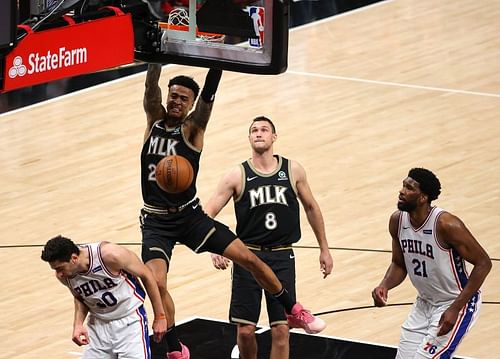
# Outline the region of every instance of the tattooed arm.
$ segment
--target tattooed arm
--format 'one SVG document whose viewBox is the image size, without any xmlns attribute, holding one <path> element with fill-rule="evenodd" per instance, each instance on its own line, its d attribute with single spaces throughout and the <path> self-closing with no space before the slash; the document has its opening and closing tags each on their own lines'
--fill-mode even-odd
<svg viewBox="0 0 500 359">
<path fill-rule="evenodd" d="M 161 72 L 161 65 L 150 63 L 147 71 L 145 85 L 145 91 L 143 101 L 143 107 L 146 113 L 147 125 L 145 132 L 145 138 L 147 137 L 153 124 L 157 121 L 166 117 L 166 110 L 162 103 L 162 96 L 161 89 L 158 84 Z"/>
</svg>

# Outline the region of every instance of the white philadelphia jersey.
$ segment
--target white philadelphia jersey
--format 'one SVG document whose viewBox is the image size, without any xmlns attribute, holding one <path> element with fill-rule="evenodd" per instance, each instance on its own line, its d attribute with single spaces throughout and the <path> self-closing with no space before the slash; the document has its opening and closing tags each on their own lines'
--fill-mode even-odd
<svg viewBox="0 0 500 359">
<path fill-rule="evenodd" d="M 68 279 L 66 284 L 70 289 L 75 297 L 81 298 L 95 317 L 107 321 L 122 318 L 132 313 L 144 303 L 145 293 L 138 279 L 134 276 L 122 270 L 118 275 L 112 274 L 103 263 L 101 255 L 101 243 L 93 243 L 81 246 L 81 250 L 89 249 L 89 268 L 87 272 L 78 274 L 74 278 Z"/>
<path fill-rule="evenodd" d="M 434 305 L 442 304 L 454 300 L 460 293 L 468 280 L 468 275 L 463 258 L 452 248 L 447 249 L 441 246 L 437 239 L 437 220 L 443 212 L 441 208 L 433 207 L 422 226 L 413 229 L 408 212 L 401 212 L 399 223 L 399 242 L 403 252 L 406 269 L 411 281 L 417 290 L 420 297 Z"/>
</svg>

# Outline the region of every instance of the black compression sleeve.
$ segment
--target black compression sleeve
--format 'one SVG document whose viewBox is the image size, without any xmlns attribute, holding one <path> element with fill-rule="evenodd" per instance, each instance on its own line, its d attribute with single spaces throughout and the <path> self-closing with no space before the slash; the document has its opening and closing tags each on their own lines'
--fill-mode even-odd
<svg viewBox="0 0 500 359">
<path fill-rule="evenodd" d="M 204 101 L 208 103 L 214 101 L 215 96 L 222 74 L 222 70 L 218 69 L 210 69 L 207 74 L 205 81 L 204 86 L 201 93 L 201 96 Z"/>
</svg>

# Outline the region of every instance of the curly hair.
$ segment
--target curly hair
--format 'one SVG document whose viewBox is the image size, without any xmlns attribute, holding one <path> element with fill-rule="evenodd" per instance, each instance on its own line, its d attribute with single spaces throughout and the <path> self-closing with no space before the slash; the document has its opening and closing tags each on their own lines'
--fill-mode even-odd
<svg viewBox="0 0 500 359">
<path fill-rule="evenodd" d="M 441 185 L 439 180 L 433 172 L 424 168 L 413 168 L 409 171 L 408 176 L 414 180 L 419 183 L 420 188 L 421 192 L 425 193 L 428 197 L 429 203 L 438 198 L 441 192 Z"/>
<path fill-rule="evenodd" d="M 183 75 L 179 75 L 169 80 L 168 86 L 169 90 L 171 86 L 175 85 L 179 85 L 188 88 L 192 90 L 194 94 L 194 99 L 196 100 L 200 90 L 200 88 L 197 82 L 191 77 Z"/>
<path fill-rule="evenodd" d="M 78 247 L 73 241 L 68 238 L 58 235 L 48 241 L 45 245 L 41 255 L 41 260 L 48 262 L 60 261 L 65 262 L 69 262 L 73 253 L 79 255 L 80 251 Z"/>
</svg>

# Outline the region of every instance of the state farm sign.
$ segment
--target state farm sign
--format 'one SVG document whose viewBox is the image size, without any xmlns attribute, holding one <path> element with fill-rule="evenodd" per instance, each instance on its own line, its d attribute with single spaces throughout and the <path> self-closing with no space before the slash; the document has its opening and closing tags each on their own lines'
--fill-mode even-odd
<svg viewBox="0 0 500 359">
<path fill-rule="evenodd" d="M 129 14 L 120 14 L 120 15 L 108 17 L 40 32 L 29 32 L 25 38 L 21 40 L 17 47 L 6 56 L 3 91 L 8 91 L 19 88 L 47 82 L 59 79 L 97 71 L 133 62 L 134 58 L 134 38 L 131 18 Z"/>
<path fill-rule="evenodd" d="M 28 59 L 28 68 L 23 64 L 23 60 L 21 56 L 17 56 L 14 58 L 12 66 L 9 70 L 8 74 L 11 79 L 17 76 L 23 76 L 27 74 L 39 73 L 77 65 L 87 63 L 88 61 L 88 53 L 86 48 L 80 48 L 69 50 L 62 46 L 57 52 L 53 53 L 49 50 L 46 54 L 42 55 L 37 52 L 29 54 Z"/>
</svg>

